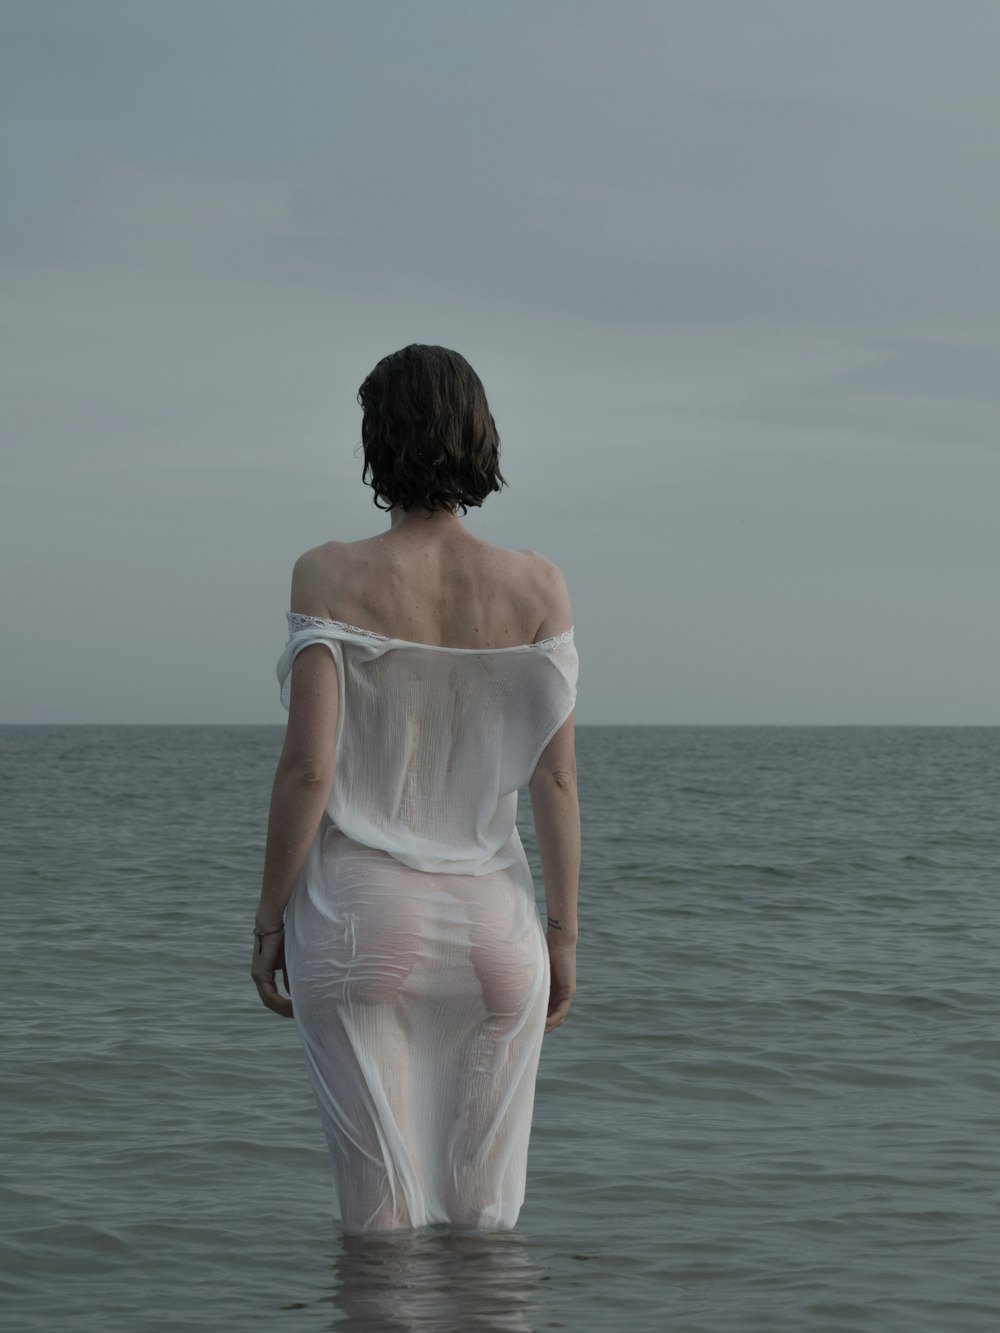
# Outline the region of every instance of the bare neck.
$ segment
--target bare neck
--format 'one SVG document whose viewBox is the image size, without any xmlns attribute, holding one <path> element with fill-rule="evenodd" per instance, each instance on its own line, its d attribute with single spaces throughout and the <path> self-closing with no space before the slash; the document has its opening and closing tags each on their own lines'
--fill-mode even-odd
<svg viewBox="0 0 1000 1333">
<path fill-rule="evenodd" d="M 458 515 L 442 510 L 429 511 L 415 508 L 407 511 L 398 508 L 390 511 L 390 530 L 395 534 L 408 534 L 438 537 L 453 534 L 464 534 L 466 530 Z"/>
</svg>

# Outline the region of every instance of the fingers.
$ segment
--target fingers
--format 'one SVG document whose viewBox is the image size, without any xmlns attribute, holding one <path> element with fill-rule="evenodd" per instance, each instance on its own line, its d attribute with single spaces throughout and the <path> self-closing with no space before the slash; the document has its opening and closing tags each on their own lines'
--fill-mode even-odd
<svg viewBox="0 0 1000 1333">
<path fill-rule="evenodd" d="M 285 1018 L 293 1018 L 293 1008 L 291 1000 L 281 994 L 272 987 L 269 993 L 263 988 L 258 987 L 263 1004 L 274 1012 Z"/>
<path fill-rule="evenodd" d="M 290 1019 L 294 1016 L 292 1002 L 275 991 L 269 997 L 261 991 L 261 998 L 266 1007 L 270 1009 L 281 1017 Z"/>
<path fill-rule="evenodd" d="M 287 1018 L 293 1018 L 293 1008 L 291 1000 L 280 993 L 274 985 L 255 978 L 259 996 L 265 1006 L 281 1016 Z"/>
<path fill-rule="evenodd" d="M 562 1000 L 549 1011 L 544 1030 L 546 1034 L 562 1024 L 567 1016 L 572 1003 L 572 997 Z"/>
<path fill-rule="evenodd" d="M 252 966 L 251 974 L 261 1000 L 265 1006 L 281 1016 L 287 1018 L 293 1018 L 293 1008 L 291 1000 L 277 989 L 275 982 L 275 974 L 271 972 L 264 973 L 256 972 Z M 287 973 L 284 980 L 287 987 Z"/>
</svg>

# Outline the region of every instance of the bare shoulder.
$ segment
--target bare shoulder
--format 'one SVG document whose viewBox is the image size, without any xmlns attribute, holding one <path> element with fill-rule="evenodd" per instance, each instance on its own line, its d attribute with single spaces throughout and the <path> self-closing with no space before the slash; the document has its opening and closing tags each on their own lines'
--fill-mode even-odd
<svg viewBox="0 0 1000 1333">
<path fill-rule="evenodd" d="M 346 564 L 345 548 L 349 544 L 330 541 L 305 551 L 295 562 L 292 573 L 290 609 L 303 614 L 322 616 L 326 614 L 325 605 L 326 591 L 330 585 L 331 575 L 336 575 Z"/>
<path fill-rule="evenodd" d="M 553 561 L 533 549 L 515 549 L 498 546 L 472 538 L 471 548 L 475 553 L 475 567 L 486 577 L 486 586 L 494 587 L 497 602 L 512 607 L 515 622 L 535 639 L 547 638 L 563 632 L 572 627 L 572 617 L 565 580 L 561 571 Z"/>
<path fill-rule="evenodd" d="M 525 581 L 531 589 L 538 606 L 541 620 L 536 637 L 543 638 L 562 633 L 572 627 L 572 614 L 567 586 L 562 571 L 551 559 L 531 549 L 524 549 L 513 553 L 523 560 Z"/>
<path fill-rule="evenodd" d="M 527 548 L 510 553 L 521 558 L 540 586 L 549 587 L 565 587 L 565 580 L 559 567 L 550 559 L 536 551 Z"/>
</svg>

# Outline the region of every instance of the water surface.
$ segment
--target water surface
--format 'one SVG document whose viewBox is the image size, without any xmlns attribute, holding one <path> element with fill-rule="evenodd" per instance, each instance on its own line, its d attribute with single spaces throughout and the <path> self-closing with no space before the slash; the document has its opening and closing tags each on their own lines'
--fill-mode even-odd
<svg viewBox="0 0 1000 1333">
<path fill-rule="evenodd" d="M 275 1330 L 670 1330 L 674 1333 L 993 1332 L 1000 1326 L 1000 1279 L 997 1275 L 1000 1011 L 998 907 L 1000 728 L 578 728 L 584 838 L 579 994 L 568 1022 L 544 1040 L 525 1205 L 516 1232 L 484 1237 L 440 1230 L 373 1241 L 342 1238 L 331 1216 L 329 1164 L 294 1028 L 262 1008 L 247 974 L 270 782 L 282 739 L 280 727 L 7 727 L 0 730 L 2 905 L 8 955 L 2 1081 L 7 1154 L 0 1170 L 0 1283 L 9 1326 L 23 1332 L 130 1333 L 175 1328 L 240 1332 L 261 1322 Z M 520 827 L 536 864 L 524 799 Z"/>
</svg>

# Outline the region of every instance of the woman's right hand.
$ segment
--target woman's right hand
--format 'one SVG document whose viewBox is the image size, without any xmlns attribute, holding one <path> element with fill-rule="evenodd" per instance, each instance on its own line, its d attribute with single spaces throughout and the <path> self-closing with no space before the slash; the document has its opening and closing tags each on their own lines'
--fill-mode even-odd
<svg viewBox="0 0 1000 1333">
<path fill-rule="evenodd" d="M 576 989 L 576 944 L 566 945 L 557 940 L 547 939 L 550 967 L 550 989 L 547 1016 L 544 1032 L 548 1033 L 562 1024 L 568 1014 Z"/>
</svg>

